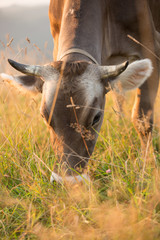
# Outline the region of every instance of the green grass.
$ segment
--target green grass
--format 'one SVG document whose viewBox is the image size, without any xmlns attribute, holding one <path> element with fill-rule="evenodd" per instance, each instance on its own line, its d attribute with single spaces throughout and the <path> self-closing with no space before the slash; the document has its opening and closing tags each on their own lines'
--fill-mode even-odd
<svg viewBox="0 0 160 240">
<path fill-rule="evenodd" d="M 111 92 L 108 94 L 104 122 L 93 154 L 89 163 L 89 170 L 92 181 L 89 186 L 81 184 L 70 187 L 69 185 L 51 185 L 49 181 L 50 177 L 50 172 L 56 159 L 50 144 L 49 132 L 44 124 L 39 112 L 40 102 L 40 97 L 36 97 L 34 101 L 30 96 L 23 96 L 16 90 L 11 87 L 0 82 L 0 191 L 0 239 L 6 240 L 11 239 L 33 239 L 47 240 L 54 239 L 90 239 L 96 240 L 107 239 L 111 239 L 115 240 L 124 239 L 128 240 L 155 239 L 160 239 L 160 204 L 159 149 L 160 145 L 159 140 L 159 111 L 155 112 L 155 127 L 153 135 L 153 143 L 157 160 L 157 168 L 153 163 L 153 152 L 149 156 L 150 161 L 146 161 L 141 155 L 139 138 L 130 121 L 131 108 L 133 103 L 134 93 L 129 99 L 127 95 L 127 103 L 125 107 L 125 117 L 118 119 L 118 117 L 113 109 L 114 105 Z M 12 53 L 5 51 L 4 53 L 5 58 L 0 60 L 1 66 L 1 71 L 10 72 L 12 71 L 6 63 L 6 58 Z M 157 98 L 156 110 L 158 107 L 159 99 Z M 25 56 L 19 55 L 20 61 Z M 32 55 L 37 54 L 33 50 Z"/>
</svg>

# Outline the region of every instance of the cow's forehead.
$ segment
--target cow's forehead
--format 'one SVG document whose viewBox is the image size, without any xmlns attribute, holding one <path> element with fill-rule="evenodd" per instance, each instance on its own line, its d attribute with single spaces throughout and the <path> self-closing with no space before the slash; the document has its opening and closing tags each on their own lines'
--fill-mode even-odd
<svg viewBox="0 0 160 240">
<path fill-rule="evenodd" d="M 81 86 L 84 88 L 84 92 L 86 99 L 86 104 L 89 105 L 92 103 L 94 98 L 99 96 L 102 95 L 103 91 L 103 86 L 101 82 L 100 76 L 100 72 L 97 65 L 93 64 L 89 65 L 84 73 L 84 74 L 79 77 Z"/>
<path fill-rule="evenodd" d="M 52 79 L 51 76 L 48 82 L 47 80 L 44 86 L 43 90 L 47 103 L 47 105 L 51 105 L 52 102 L 56 92 L 56 90 L 58 86 L 58 82 L 61 81 L 61 83 L 59 91 L 60 94 L 67 94 L 71 95 L 73 94 L 75 98 L 77 103 L 82 101 L 83 100 L 83 103 L 87 106 L 89 106 L 93 101 L 95 97 L 99 97 L 103 92 L 103 86 L 100 79 L 100 72 L 97 65 L 93 64 L 89 64 L 83 74 L 77 76 L 75 75 L 73 79 L 72 76 L 68 77 L 69 78 L 63 77 L 61 79 L 61 75 L 57 73 L 55 77 L 54 75 Z M 79 99 L 80 98 L 84 97 L 83 98 L 85 99 Z"/>
</svg>

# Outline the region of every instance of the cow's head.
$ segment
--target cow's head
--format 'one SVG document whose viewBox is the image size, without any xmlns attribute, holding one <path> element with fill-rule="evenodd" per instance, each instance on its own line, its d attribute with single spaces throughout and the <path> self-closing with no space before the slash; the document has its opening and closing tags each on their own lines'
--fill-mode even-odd
<svg viewBox="0 0 160 240">
<path fill-rule="evenodd" d="M 138 61 L 131 63 L 128 67 L 128 63 L 124 63 L 116 66 L 100 66 L 86 62 L 55 62 L 51 64 L 43 66 L 39 66 L 25 65 L 9 60 L 9 63 L 15 68 L 26 75 L 14 77 L 5 74 L 1 74 L 2 78 L 27 90 L 33 92 L 42 92 L 41 114 L 45 121 L 50 127 L 51 138 L 54 146 L 55 146 L 54 142 L 58 140 L 58 155 L 63 167 L 68 175 L 68 180 L 70 179 L 72 174 L 77 175 L 83 171 L 93 151 L 97 138 L 99 132 L 102 125 L 105 101 L 105 94 L 112 88 L 117 88 L 124 91 L 131 90 L 140 86 L 150 75 L 152 71 L 151 61 L 147 59 Z M 61 182 L 61 177 L 53 173 L 52 177 Z"/>
</svg>

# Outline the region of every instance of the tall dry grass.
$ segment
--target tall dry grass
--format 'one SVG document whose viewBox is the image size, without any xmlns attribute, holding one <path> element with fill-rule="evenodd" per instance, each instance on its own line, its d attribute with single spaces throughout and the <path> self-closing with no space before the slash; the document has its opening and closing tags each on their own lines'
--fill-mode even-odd
<svg viewBox="0 0 160 240">
<path fill-rule="evenodd" d="M 139 139 L 130 121 L 130 116 L 134 98 L 134 93 L 129 93 L 126 97 L 124 112 L 124 116 L 119 119 L 119 114 L 114 110 L 115 106 L 111 92 L 107 96 L 104 122 L 94 152 L 89 163 L 89 170 L 92 181 L 89 185 L 79 184 L 73 186 L 65 185 L 50 184 L 50 171 L 56 159 L 53 151 L 50 145 L 49 133 L 40 116 L 39 111 L 41 95 L 35 98 L 25 95 L 21 95 L 18 91 L 4 83 L 0 79 L 0 190 L 0 239 L 40 239 L 44 240 L 55 239 L 94 239 L 98 240 L 105 239 L 127 239 L 144 240 L 160 239 L 160 188 L 159 165 L 159 127 L 160 122 L 159 107 L 160 100 L 158 94 L 155 110 L 155 126 L 153 136 L 153 145 L 155 150 L 156 162 L 157 166 L 151 161 L 146 161 L 141 155 Z M 12 58 L 20 62 L 42 64 L 48 61 L 42 52 L 27 40 L 25 48 L 16 50 L 12 49 L 12 42 L 8 42 L 1 44 L 0 59 L 0 71 L 8 73 L 17 74 L 7 63 L 7 58 Z M 150 159 L 154 159 L 153 153 L 150 153 Z"/>
</svg>

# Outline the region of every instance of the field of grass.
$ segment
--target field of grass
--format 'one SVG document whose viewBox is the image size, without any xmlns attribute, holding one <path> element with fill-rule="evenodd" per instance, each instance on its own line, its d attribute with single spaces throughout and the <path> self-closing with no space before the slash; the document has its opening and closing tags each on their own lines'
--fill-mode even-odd
<svg viewBox="0 0 160 240">
<path fill-rule="evenodd" d="M 155 110 L 155 126 L 153 134 L 153 143 L 155 151 L 156 161 L 156 168 L 155 166 L 153 153 L 149 157 L 151 161 L 141 155 L 139 139 L 130 120 L 131 110 L 134 99 L 134 92 L 127 94 L 125 103 L 124 115 L 121 119 L 114 110 L 115 106 L 113 99 L 112 92 L 108 94 L 106 101 L 105 117 L 101 131 L 97 142 L 96 147 L 88 166 L 92 182 L 88 185 L 83 184 L 69 185 L 64 185 L 50 184 L 50 173 L 56 159 L 50 144 L 49 132 L 44 124 L 39 112 L 40 102 L 41 96 L 33 97 L 20 94 L 18 91 L 4 83 L 0 80 L 0 239 L 7 240 L 19 239 L 32 240 L 38 239 L 43 240 L 57 239 L 68 240 L 72 239 L 97 240 L 156 240 L 160 239 L 160 187 L 159 164 L 160 158 L 159 154 L 160 142 L 159 137 L 160 121 L 159 103 L 160 105 L 160 98 L 158 95 Z M 9 46 L 7 47 L 2 45 L 0 55 L 0 72 L 12 73 L 17 74 L 7 63 L 7 58 L 14 58 L 18 61 L 42 64 L 47 61 L 43 53 L 36 47 L 26 42 L 26 48 L 15 51 Z"/>
</svg>

